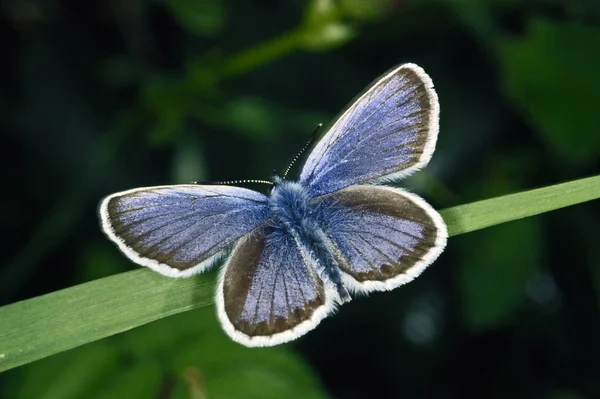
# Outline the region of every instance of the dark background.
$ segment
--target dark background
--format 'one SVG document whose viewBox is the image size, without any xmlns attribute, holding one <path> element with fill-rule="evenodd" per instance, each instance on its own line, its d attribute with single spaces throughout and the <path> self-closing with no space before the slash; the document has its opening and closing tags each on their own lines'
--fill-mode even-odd
<svg viewBox="0 0 600 399">
<path fill-rule="evenodd" d="M 5 0 L 0 2 L 0 107 L 2 191 L 0 198 L 0 224 L 3 250 L 0 266 L 0 304 L 6 304 L 136 268 L 100 232 L 96 212 L 99 200 L 109 193 L 135 187 L 205 180 L 267 179 L 301 148 L 318 122 L 327 122 L 373 79 L 398 63 L 417 62 L 431 75 L 441 100 L 441 127 L 437 149 L 428 168 L 400 184 L 424 196 L 437 209 L 597 174 L 600 156 L 600 2 L 593 0 L 337 0 L 242 1 L 224 0 L 119 1 Z M 0 374 L 0 394 L 7 398 L 272 398 L 282 397 L 323 398 L 530 398 L 575 399 L 600 397 L 600 267 L 597 254 L 600 216 L 596 203 L 589 203 L 451 238 L 446 253 L 415 282 L 389 293 L 378 293 L 351 302 L 305 337 L 272 350 L 248 350 L 228 341 L 220 331 L 212 308 L 188 312 Z M 233 364 L 228 355 L 244 353 L 244 364 Z"/>
</svg>

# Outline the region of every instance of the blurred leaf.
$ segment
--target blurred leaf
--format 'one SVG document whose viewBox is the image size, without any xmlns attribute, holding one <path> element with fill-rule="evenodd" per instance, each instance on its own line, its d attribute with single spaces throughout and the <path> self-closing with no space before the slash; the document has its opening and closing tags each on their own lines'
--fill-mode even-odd
<svg viewBox="0 0 600 399">
<path fill-rule="evenodd" d="M 600 137 L 598 133 L 597 110 L 600 98 L 600 52 L 594 51 L 600 42 L 600 28 L 571 22 L 559 23 L 534 18 L 526 35 L 522 38 L 506 40 L 499 46 L 507 93 L 514 99 L 546 143 L 560 156 L 572 163 L 586 163 L 596 160 L 600 151 Z"/>
<path fill-rule="evenodd" d="M 353 28 L 342 20 L 343 12 L 334 0 L 311 0 L 307 5 L 302 24 L 296 29 L 279 35 L 271 40 L 261 43 L 234 56 L 227 60 L 219 70 L 221 78 L 225 78 L 238 75 L 273 61 L 301 48 L 309 50 L 320 51 L 331 49 L 340 46 L 354 37 L 355 33 Z"/>
<path fill-rule="evenodd" d="M 224 5 L 222 0 L 166 0 L 166 6 L 168 7 L 184 29 L 195 35 L 210 37 L 216 36 L 222 32 L 226 22 L 226 17 Z"/>
<path fill-rule="evenodd" d="M 525 297 L 526 284 L 533 274 L 540 266 L 543 249 L 542 229 L 536 219 L 529 218 L 514 223 L 501 225 L 493 229 L 486 230 L 468 239 L 463 239 L 463 256 L 460 260 L 458 278 L 460 283 L 466 322 L 470 328 L 477 330 L 487 328 L 505 322 L 512 312 Z"/>
<path fill-rule="evenodd" d="M 106 377 L 114 373 L 117 368 L 117 352 L 113 346 L 105 342 L 100 342 L 82 347 L 75 351 L 69 351 L 35 363 L 24 368 L 12 377 L 4 393 L 4 397 L 15 399 L 78 399 L 86 396 L 90 391 L 100 386 Z"/>
<path fill-rule="evenodd" d="M 306 31 L 304 36 L 303 47 L 308 50 L 315 51 L 326 51 L 341 46 L 355 37 L 355 30 L 346 24 L 335 22 L 331 22 L 317 27 L 311 27 L 312 29 Z"/>
<path fill-rule="evenodd" d="M 172 181 L 181 184 L 204 180 L 206 176 L 206 171 L 205 160 L 201 145 L 196 135 L 188 134 L 184 134 L 177 142 L 175 148 L 173 171 L 174 175 Z"/>
<path fill-rule="evenodd" d="M 325 398 L 319 383 L 313 375 L 309 366 L 286 345 L 260 349 L 244 347 L 232 341 L 225 335 L 215 317 L 215 309 L 211 307 L 188 312 L 187 319 L 190 324 L 195 323 L 201 325 L 201 339 L 197 334 L 179 349 L 178 353 L 174 358 L 175 371 L 182 372 L 191 365 L 200 371 L 207 391 L 211 399 L 237 397 L 262 399 L 297 398 Z"/>
<path fill-rule="evenodd" d="M 257 141 L 267 140 L 291 132 L 302 132 L 306 140 L 319 121 L 329 120 L 332 116 L 317 112 L 301 109 L 290 109 L 283 104 L 270 102 L 261 98 L 247 97 L 237 97 L 224 104 L 209 104 L 202 102 L 194 103 L 191 107 L 191 115 L 209 126 L 235 134 L 246 139 Z"/>
<path fill-rule="evenodd" d="M 171 141 L 180 133 L 184 122 L 186 107 L 185 91 L 181 81 L 174 78 L 157 77 L 151 80 L 143 87 L 142 94 L 143 103 L 158 120 L 152 130 L 148 133 L 149 141 L 156 145 Z"/>
<path fill-rule="evenodd" d="M 264 102 L 257 98 L 236 98 L 229 102 L 227 106 L 225 118 L 230 124 L 232 129 L 242 134 L 247 137 L 255 139 L 263 139 L 272 136 L 275 132 L 276 128 L 275 115 L 269 107 Z"/>
<path fill-rule="evenodd" d="M 343 13 L 338 4 L 332 0 L 314 0 L 309 2 L 306 11 L 303 26 L 302 44 L 305 49 L 315 51 L 322 51 L 329 50 L 344 44 L 353 38 L 355 35 L 354 29 L 342 20 Z"/>
<path fill-rule="evenodd" d="M 306 8 L 304 18 L 305 25 L 312 26 L 316 26 L 325 24 L 329 22 L 336 21 L 341 18 L 341 11 L 337 2 L 333 0 L 308 0 Z"/>
<path fill-rule="evenodd" d="M 178 352 L 186 350 L 187 345 L 206 340 L 205 336 L 209 331 L 218 329 L 216 315 L 213 307 L 208 306 L 179 314 L 172 317 L 162 319 L 148 325 L 137 328 L 125 334 L 116 337 L 116 341 L 123 351 L 137 358 L 143 359 L 152 354 L 163 360 L 163 367 L 171 370 L 173 359 Z M 219 353 L 218 347 L 209 352 Z"/>
<path fill-rule="evenodd" d="M 181 131 L 183 127 L 184 110 L 173 107 L 164 109 L 154 127 L 148 134 L 150 143 L 154 145 L 160 145 L 173 140 Z"/>
<path fill-rule="evenodd" d="M 90 282 L 42 296 L 0 307 L 0 372 L 90 342 L 178 313 L 204 306 L 212 302 L 214 291 L 214 272 L 187 279 L 171 279 L 146 269 L 128 272 Z M 583 202 L 600 198 L 600 176 L 593 177 L 454 207 L 441 211 L 451 236 L 542 213 Z"/>
<path fill-rule="evenodd" d="M 357 20 L 376 21 L 383 17 L 386 12 L 390 10 L 393 0 L 373 0 L 369 1 L 359 0 L 338 0 L 339 6 L 343 11 L 344 15 Z"/>
<path fill-rule="evenodd" d="M 304 39 L 304 30 L 298 29 L 278 36 L 270 40 L 243 51 L 229 58 L 220 69 L 221 77 L 226 78 L 236 76 L 263 65 L 271 62 L 276 59 L 280 58 L 300 48 Z"/>
<path fill-rule="evenodd" d="M 237 397 L 263 399 L 274 398 L 325 398 L 319 383 L 315 378 L 309 366 L 286 345 L 270 348 L 248 348 L 231 341 L 224 333 L 215 315 L 216 311 L 212 305 L 164 319 L 122 335 L 122 347 L 132 351 L 136 356 L 144 358 L 152 354 L 158 355 L 163 366 L 170 369 L 170 374 L 178 376 L 188 385 L 195 380 L 194 387 L 204 389 L 210 399 Z"/>
<path fill-rule="evenodd" d="M 104 387 L 95 395 L 85 395 L 86 398 L 95 399 L 107 399 L 120 398 L 135 399 L 158 398 L 160 391 L 162 378 L 160 365 L 155 361 L 140 361 L 128 368 L 119 370 L 111 379 L 107 381 Z"/>
<path fill-rule="evenodd" d="M 475 33 L 475 38 L 479 39 L 485 46 L 495 42 L 496 31 L 495 22 L 493 18 L 494 12 L 493 7 L 494 3 L 509 3 L 516 0 L 502 0 L 498 2 L 490 1 L 456 0 L 441 0 L 449 5 L 448 6 L 453 8 L 456 14 L 463 22 L 467 26 Z"/>
<path fill-rule="evenodd" d="M 218 52 L 211 52 L 209 53 L 205 53 L 202 57 L 198 57 L 187 60 L 185 67 L 186 73 L 186 78 L 184 83 L 184 87 L 193 94 L 195 93 L 210 94 L 214 95 L 220 92 L 218 85 L 219 81 L 219 72 L 218 70 L 222 61 L 221 56 Z"/>
</svg>

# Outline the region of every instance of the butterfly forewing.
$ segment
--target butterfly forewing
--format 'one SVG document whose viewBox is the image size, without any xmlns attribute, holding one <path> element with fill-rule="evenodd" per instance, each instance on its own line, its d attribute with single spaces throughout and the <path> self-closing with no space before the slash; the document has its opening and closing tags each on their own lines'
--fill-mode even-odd
<svg viewBox="0 0 600 399">
<path fill-rule="evenodd" d="M 324 230 L 330 245 L 338 261 L 338 265 L 344 274 L 344 280 L 348 288 L 359 291 L 388 290 L 412 280 L 437 258 L 446 245 L 447 235 L 446 227 L 440 215 L 418 196 L 399 189 L 376 186 L 351 186 L 347 188 L 320 198 L 323 202 L 330 205 L 325 207 L 329 214 L 324 214 Z"/>
<path fill-rule="evenodd" d="M 114 194 L 103 200 L 100 209 L 103 229 L 112 240 L 116 242 L 126 255 L 134 261 L 169 276 L 186 276 L 200 272 L 212 265 L 219 255 L 240 237 L 255 228 L 268 217 L 268 197 L 247 189 L 225 186 L 177 185 L 142 188 Z"/>
<path fill-rule="evenodd" d="M 324 283 L 318 275 L 312 261 L 305 251 L 299 248 L 293 237 L 286 231 L 277 227 L 268 226 L 260 228 L 241 240 L 224 266 L 217 292 L 217 304 L 219 317 L 227 333 L 236 341 L 249 346 L 268 346 L 292 340 L 314 328 L 332 309 L 335 294 Z"/>
<path fill-rule="evenodd" d="M 308 186 L 314 195 L 321 195 L 333 192 L 353 184 L 357 184 L 382 179 L 400 178 L 426 165 L 431 157 L 437 140 L 439 112 L 438 100 L 430 78 L 421 68 L 413 64 L 404 64 L 390 71 L 371 85 L 353 102 L 343 112 L 309 155 L 301 172 L 300 181 Z"/>
</svg>

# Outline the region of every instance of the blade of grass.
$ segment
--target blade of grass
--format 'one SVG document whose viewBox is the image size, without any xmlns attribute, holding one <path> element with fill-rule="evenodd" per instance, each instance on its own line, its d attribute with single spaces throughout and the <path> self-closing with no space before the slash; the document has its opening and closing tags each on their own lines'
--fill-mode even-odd
<svg viewBox="0 0 600 399">
<path fill-rule="evenodd" d="M 173 279 L 162 276 L 147 269 L 139 269 L 82 284 L 41 296 L 8 305 L 0 308 L 0 371 L 8 369 L 69 349 L 128 330 L 161 318 L 195 308 L 205 306 L 212 302 L 215 282 L 214 273 L 207 274 L 187 279 Z"/>
<path fill-rule="evenodd" d="M 90 282 L 0 308 L 0 372 L 71 348 L 122 332 L 170 315 L 211 304 L 214 292 L 215 273 L 207 274 L 187 279 L 174 279 L 165 277 L 145 269 L 141 269 Z M 448 225 L 451 236 L 465 233 L 595 199 L 600 198 L 600 175 L 539 189 L 532 190 L 458 206 L 440 211 Z"/>
<path fill-rule="evenodd" d="M 449 235 L 453 236 L 470 232 L 503 223 L 535 215 L 600 198 L 600 175 L 569 182 L 494 198 L 457 206 L 440 211 L 448 227 Z"/>
</svg>

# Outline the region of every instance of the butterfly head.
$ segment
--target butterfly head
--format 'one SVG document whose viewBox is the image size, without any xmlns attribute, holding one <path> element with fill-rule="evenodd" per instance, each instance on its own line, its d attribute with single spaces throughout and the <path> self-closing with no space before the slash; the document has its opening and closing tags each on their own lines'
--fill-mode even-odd
<svg viewBox="0 0 600 399">
<path fill-rule="evenodd" d="M 282 183 L 286 181 L 286 179 L 285 178 L 280 176 L 276 173 L 274 172 L 272 177 L 273 187 L 274 188 L 281 185 Z"/>
</svg>

